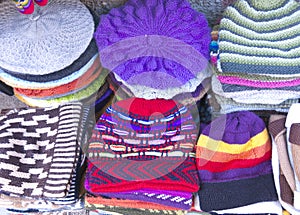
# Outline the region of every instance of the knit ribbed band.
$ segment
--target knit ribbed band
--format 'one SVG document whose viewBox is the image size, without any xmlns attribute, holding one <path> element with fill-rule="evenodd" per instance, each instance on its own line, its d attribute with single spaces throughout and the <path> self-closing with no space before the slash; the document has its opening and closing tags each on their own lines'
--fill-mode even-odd
<svg viewBox="0 0 300 215">
<path fill-rule="evenodd" d="M 125 84 L 136 96 L 149 99 L 160 98 L 164 98 L 169 99 L 180 92 L 193 92 L 202 80 L 210 75 L 211 71 L 206 70 L 208 65 L 210 33 L 207 22 L 203 14 L 198 13 L 192 9 L 187 2 L 176 0 L 171 2 L 164 0 L 155 0 L 150 3 L 145 0 L 129 0 L 125 5 L 119 8 L 111 10 L 109 14 L 102 16 L 100 23 L 95 34 L 95 38 L 99 48 L 101 62 L 103 66 L 115 73 L 117 80 Z M 133 16 L 128 16 L 129 12 Z M 172 88 L 179 88 L 175 90 Z"/>
<path fill-rule="evenodd" d="M 0 67 L 4 68 L 11 71 L 25 74 L 40 75 L 48 74 L 62 69 L 72 64 L 85 51 L 93 37 L 94 29 L 94 23 L 93 18 L 89 11 L 80 1 L 66 0 L 52 0 L 47 6 L 42 8 L 31 15 L 25 16 L 18 12 L 10 1 L 4 1 L 0 6 L 0 30 L 1 34 L 0 39 Z"/>
<path fill-rule="evenodd" d="M 80 123 L 81 111 L 81 104 L 69 104 L 56 107 L 35 109 L 28 108 L 18 112 L 9 112 L 7 115 L 0 117 L 0 122 L 1 130 L 0 134 L 1 140 L 1 169 L 0 192 L 9 195 L 56 198 L 65 196 L 68 189 L 68 187 L 75 164 L 75 159 L 78 141 L 77 136 Z"/>
<path fill-rule="evenodd" d="M 264 123 L 260 118 L 253 113 L 246 111 L 241 111 L 228 114 L 217 118 L 208 125 L 203 131 L 199 138 L 197 146 L 197 165 L 201 182 L 200 185 L 199 196 L 201 208 L 205 211 L 226 209 L 238 207 L 263 201 L 273 201 L 277 200 L 275 188 L 273 181 L 271 162 L 271 145 L 268 133 Z M 253 192 L 255 190 L 260 192 Z"/>
<path fill-rule="evenodd" d="M 239 0 L 234 4 L 227 8 L 221 21 L 220 26 L 219 38 L 220 42 L 220 56 L 221 68 L 223 72 L 245 73 L 271 75 L 292 75 L 299 74 L 299 53 L 300 11 L 300 4 L 294 0 L 276 0 L 269 3 L 262 0 Z"/>
</svg>

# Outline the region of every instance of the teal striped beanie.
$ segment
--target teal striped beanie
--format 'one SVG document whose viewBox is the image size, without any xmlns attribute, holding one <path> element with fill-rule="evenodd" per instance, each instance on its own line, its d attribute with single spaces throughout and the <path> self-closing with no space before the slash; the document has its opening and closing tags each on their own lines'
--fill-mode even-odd
<svg viewBox="0 0 300 215">
<path fill-rule="evenodd" d="M 219 41 L 220 49 L 220 67 L 223 72 L 238 73 L 243 73 L 272 76 L 276 75 L 289 77 L 299 75 L 300 71 L 300 5 L 299 1 L 293 0 L 274 0 L 270 1 L 262 0 L 237 0 L 233 5 L 228 7 L 225 11 L 222 19 L 220 23 Z"/>
</svg>

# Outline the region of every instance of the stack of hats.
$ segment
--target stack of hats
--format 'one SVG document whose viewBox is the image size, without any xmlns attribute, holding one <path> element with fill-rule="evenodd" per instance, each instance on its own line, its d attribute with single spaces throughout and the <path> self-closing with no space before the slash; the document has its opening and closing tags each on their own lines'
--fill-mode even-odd
<svg viewBox="0 0 300 215">
<path fill-rule="evenodd" d="M 0 206 L 10 212 L 22 213 L 31 212 L 43 212 L 67 210 L 81 211 L 83 208 L 83 193 L 80 193 L 81 168 L 84 157 L 80 149 L 83 140 L 86 139 L 83 129 L 85 126 L 84 107 L 79 103 L 71 103 L 47 108 L 24 108 L 1 111 L 0 122 L 1 131 L 0 132 L 0 155 L 1 165 L 0 170 L 1 174 L 0 187 Z"/>
<path fill-rule="evenodd" d="M 131 98 L 113 103 L 100 118 L 96 124 L 89 142 L 88 155 L 88 164 L 85 182 L 85 187 L 88 193 L 86 197 L 86 206 L 91 209 L 100 209 L 112 207 L 117 211 L 116 207 L 123 207 L 141 209 L 150 209 L 162 211 L 190 210 L 192 203 L 193 192 L 197 192 L 199 184 L 195 160 L 195 145 L 199 131 L 188 109 L 184 106 L 172 100 L 157 99 L 149 100 L 141 98 Z"/>
<path fill-rule="evenodd" d="M 299 165 L 300 149 L 299 145 L 300 141 L 299 137 L 300 127 L 300 120 L 299 116 L 300 104 L 295 104 L 291 106 L 291 107 L 287 115 L 271 115 L 269 123 L 269 129 L 271 134 L 273 138 L 273 149 L 272 153 L 273 159 L 272 166 L 273 164 L 273 171 L 275 179 L 275 183 L 280 201 L 284 209 L 288 211 L 291 214 L 300 214 L 300 167 Z"/>
<path fill-rule="evenodd" d="M 164 98 L 165 99 L 173 99 L 187 105 L 195 103 L 201 99 L 208 90 L 210 85 L 211 67 L 209 63 L 209 53 L 210 31 L 207 21 L 204 15 L 193 10 L 188 2 L 179 0 L 170 1 L 164 0 L 155 0 L 151 1 L 141 0 L 129 0 L 123 6 L 113 9 L 107 14 L 101 16 L 101 19 L 94 36 L 97 42 L 101 62 L 103 66 L 111 71 L 110 76 L 110 86 L 120 100 L 131 97 L 136 97 L 148 99 Z"/>
<path fill-rule="evenodd" d="M 213 78 L 212 84 L 214 92 L 219 96 L 241 104 L 242 106 L 252 108 L 251 106 L 262 104 L 266 105 L 266 109 L 275 109 L 278 107 L 268 105 L 276 105 L 289 106 L 293 103 L 297 102 L 299 97 L 300 75 L 299 70 L 300 64 L 299 59 L 300 19 L 300 4 L 295 0 L 275 0 L 270 3 L 263 0 L 239 0 L 226 9 L 220 23 L 219 36 L 219 54 L 218 71 Z M 284 108 L 287 113 L 289 108 Z"/>
<path fill-rule="evenodd" d="M 253 113 L 248 111 L 241 111 L 222 115 L 213 120 L 202 132 L 198 140 L 196 152 L 197 166 L 200 179 L 200 188 L 198 193 L 197 206 L 198 210 L 209 211 L 221 211 L 224 213 L 235 213 L 239 214 L 255 212 L 256 213 L 270 213 L 281 214 L 281 208 L 276 193 L 272 171 L 271 158 L 272 149 L 268 131 L 263 120 Z"/>
<path fill-rule="evenodd" d="M 34 12 L 29 15 L 19 13 L 15 8 L 13 2 L 9 1 L 4 1 L 0 3 L 0 79 L 8 85 L 14 88 L 14 92 L 17 98 L 31 106 L 43 107 L 82 100 L 88 98 L 97 92 L 104 83 L 108 72 L 102 68 L 99 58 L 96 42 L 92 39 L 95 28 L 93 17 L 86 6 L 79 1 L 69 0 L 53 0 L 43 7 L 36 6 Z M 106 90 L 102 89 L 101 92 L 106 92 L 108 85 L 106 85 Z"/>
</svg>

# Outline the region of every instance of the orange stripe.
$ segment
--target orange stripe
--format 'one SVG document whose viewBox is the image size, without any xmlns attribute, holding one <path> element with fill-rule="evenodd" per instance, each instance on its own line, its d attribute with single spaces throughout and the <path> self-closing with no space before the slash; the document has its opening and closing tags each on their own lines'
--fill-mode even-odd
<svg viewBox="0 0 300 215">
<path fill-rule="evenodd" d="M 265 153 L 271 150 L 271 143 L 269 139 L 265 144 L 246 151 L 239 154 L 233 154 L 215 151 L 209 150 L 211 149 L 201 147 L 197 147 L 196 152 L 196 158 L 203 160 L 206 160 L 214 162 L 227 162 L 239 159 L 254 159 L 264 157 Z"/>
</svg>

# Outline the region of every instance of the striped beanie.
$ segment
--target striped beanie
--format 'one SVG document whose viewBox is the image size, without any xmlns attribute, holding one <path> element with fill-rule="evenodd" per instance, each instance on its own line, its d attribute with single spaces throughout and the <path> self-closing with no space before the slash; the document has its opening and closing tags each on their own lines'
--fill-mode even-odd
<svg viewBox="0 0 300 215">
<path fill-rule="evenodd" d="M 271 201 L 277 200 L 277 197 L 272 174 L 271 157 L 271 144 L 268 132 L 264 122 L 256 114 L 246 111 L 240 111 L 221 116 L 212 121 L 203 131 L 198 140 L 196 152 L 197 164 L 200 180 L 199 200 L 201 209 L 205 211 L 230 209 L 260 202 Z"/>
<path fill-rule="evenodd" d="M 299 75 L 300 59 L 299 45 L 300 33 L 300 4 L 295 0 L 272 0 L 271 2 L 263 0 L 239 0 L 227 8 L 220 23 L 219 39 L 220 51 L 220 61 L 222 72 L 243 73 L 272 76 L 277 75 L 286 76 Z"/>
<path fill-rule="evenodd" d="M 187 108 L 171 100 L 158 99 L 152 100 L 147 100 L 139 98 L 132 98 L 117 102 L 110 106 L 97 122 L 89 142 L 88 157 L 89 155 L 85 186 L 88 192 L 96 195 L 107 192 L 122 192 L 143 189 L 169 190 L 187 192 L 196 192 L 198 189 L 198 179 L 195 162 L 195 153 L 194 149 L 197 138 L 197 128 Z"/>
</svg>

